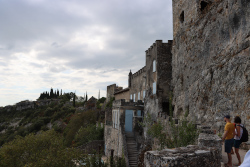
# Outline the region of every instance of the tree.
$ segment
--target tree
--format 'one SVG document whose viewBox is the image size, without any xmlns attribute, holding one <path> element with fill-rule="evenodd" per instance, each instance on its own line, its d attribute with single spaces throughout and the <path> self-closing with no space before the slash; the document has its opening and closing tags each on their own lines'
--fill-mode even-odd
<svg viewBox="0 0 250 167">
<path fill-rule="evenodd" d="M 34 134 L 30 134 L 23 138 L 19 136 L 14 140 L 8 143 L 4 144 L 0 151 L 0 167 L 28 167 L 35 166 L 33 167 L 42 166 L 51 166 L 56 167 L 67 166 L 71 167 L 76 166 L 75 162 L 79 162 L 82 157 L 81 153 L 78 149 L 68 148 L 64 147 L 63 142 L 63 138 L 53 130 L 50 130 L 36 135 Z"/>
<path fill-rule="evenodd" d="M 85 101 L 88 101 L 88 96 L 86 91 L 86 96 Z"/>
<path fill-rule="evenodd" d="M 67 146 L 70 146 L 72 143 L 74 139 L 76 134 L 81 127 L 84 128 L 86 127 L 94 124 L 95 126 L 97 119 L 97 112 L 95 111 L 88 111 L 74 115 L 71 119 L 64 132 L 65 140 Z"/>
<path fill-rule="evenodd" d="M 50 98 L 53 98 L 54 97 L 53 88 L 51 88 L 50 94 Z"/>
<path fill-rule="evenodd" d="M 73 101 L 73 105 L 75 108 L 75 102 L 76 96 L 74 92 Z"/>
</svg>

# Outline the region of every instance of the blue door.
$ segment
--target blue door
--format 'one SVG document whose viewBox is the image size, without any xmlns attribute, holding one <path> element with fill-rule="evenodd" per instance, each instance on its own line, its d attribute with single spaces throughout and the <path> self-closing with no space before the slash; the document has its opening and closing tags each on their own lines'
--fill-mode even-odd
<svg viewBox="0 0 250 167">
<path fill-rule="evenodd" d="M 128 132 L 132 132 L 133 117 L 133 110 L 126 110 L 125 113 L 125 131 Z"/>
</svg>

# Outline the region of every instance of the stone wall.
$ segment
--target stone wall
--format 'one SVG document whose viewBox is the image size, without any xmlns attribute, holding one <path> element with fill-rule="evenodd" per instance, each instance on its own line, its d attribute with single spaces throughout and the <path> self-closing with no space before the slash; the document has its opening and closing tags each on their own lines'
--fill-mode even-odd
<svg viewBox="0 0 250 167">
<path fill-rule="evenodd" d="M 169 93 L 171 90 L 172 69 L 172 52 L 171 54 L 172 46 L 172 41 L 170 40 L 169 39 L 168 43 L 164 43 L 160 40 L 157 40 L 157 63 L 157 94 L 160 98 L 161 97 L 164 102 L 168 102 L 169 98 Z"/>
<path fill-rule="evenodd" d="M 104 135 L 105 143 L 105 155 L 109 157 L 110 155 L 111 157 L 111 151 L 113 148 L 114 152 L 114 156 L 122 157 L 123 149 L 123 136 L 121 126 L 119 126 L 119 129 L 116 129 L 111 126 L 107 125 L 105 125 Z"/>
<path fill-rule="evenodd" d="M 220 159 L 217 157 L 220 157 L 218 151 L 214 148 L 215 149 L 210 149 L 197 146 L 186 146 L 188 147 L 184 147 L 173 149 L 165 149 L 161 151 L 149 151 L 145 153 L 145 156 L 144 161 L 145 167 L 196 167 L 220 167 L 221 165 Z"/>
<path fill-rule="evenodd" d="M 201 127 L 201 132 L 198 139 L 198 145 L 190 145 L 186 147 L 182 147 L 173 149 L 166 149 L 159 151 L 149 151 L 145 153 L 144 162 L 145 166 L 148 167 L 159 167 L 163 166 L 172 167 L 212 167 L 220 167 L 221 165 L 222 153 L 221 147 L 222 149 L 222 141 L 217 135 L 212 132 L 215 132 L 209 128 L 211 127 Z"/>
<path fill-rule="evenodd" d="M 172 82 L 173 88 L 173 103 L 175 107 L 174 111 L 175 116 L 182 117 L 186 111 L 189 111 L 189 119 L 205 125 L 212 125 L 218 130 L 222 132 L 224 126 L 223 119 L 223 115 L 228 114 L 234 116 L 239 115 L 244 123 L 249 129 L 250 125 L 250 61 L 249 57 L 250 53 L 250 22 L 248 21 L 250 17 L 250 0 L 245 0 L 173 0 L 173 23 L 174 27 L 173 55 L 172 62 L 173 70 L 172 74 L 173 78 Z"/>
<path fill-rule="evenodd" d="M 130 97 L 129 88 L 127 88 L 120 91 L 116 92 L 115 93 L 114 95 L 116 100 L 125 99 L 126 101 L 130 101 Z"/>
</svg>

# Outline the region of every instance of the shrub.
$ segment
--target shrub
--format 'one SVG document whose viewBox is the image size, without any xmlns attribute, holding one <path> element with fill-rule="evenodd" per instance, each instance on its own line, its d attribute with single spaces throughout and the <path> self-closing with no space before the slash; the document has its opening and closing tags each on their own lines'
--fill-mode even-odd
<svg viewBox="0 0 250 167">
<path fill-rule="evenodd" d="M 147 127 L 147 133 L 150 137 L 158 139 L 161 149 L 165 147 L 166 146 L 169 148 L 173 148 L 185 146 L 189 145 L 194 144 L 199 134 L 199 131 L 198 131 L 193 123 L 186 120 L 186 118 L 185 118 L 179 122 L 183 122 L 177 126 L 175 124 L 173 120 L 172 119 L 169 123 L 170 131 L 168 131 L 164 130 L 164 126 L 163 126 L 162 122 L 154 122 L 151 115 L 148 114 L 144 119 L 144 123 L 138 123 L 143 127 Z"/>
<path fill-rule="evenodd" d="M 63 145 L 63 141 L 62 137 L 52 130 L 39 134 L 35 135 L 36 134 L 30 134 L 25 137 L 18 136 L 12 141 L 3 145 L 3 146 L 0 150 L 0 167 L 12 167 L 35 166 L 51 166 L 56 167 L 67 166 L 72 167 L 77 165 L 73 161 L 78 162 L 78 160 L 82 158 L 81 152 L 79 150 L 71 148 L 65 148 Z"/>
<path fill-rule="evenodd" d="M 102 128 L 99 123 L 98 127 L 97 128 L 95 124 L 91 124 L 93 125 L 89 125 L 86 127 L 81 127 L 78 131 L 75 136 L 75 141 L 77 145 L 81 145 L 92 141 L 95 140 L 103 140 L 104 134 L 104 128 Z"/>
<path fill-rule="evenodd" d="M 71 145 L 73 140 L 74 140 L 76 134 L 81 127 L 84 128 L 90 125 L 95 125 L 97 120 L 97 112 L 93 111 L 87 111 L 85 112 L 76 114 L 70 119 L 69 123 L 64 131 L 65 140 L 65 144 L 68 146 L 70 146 Z"/>
</svg>

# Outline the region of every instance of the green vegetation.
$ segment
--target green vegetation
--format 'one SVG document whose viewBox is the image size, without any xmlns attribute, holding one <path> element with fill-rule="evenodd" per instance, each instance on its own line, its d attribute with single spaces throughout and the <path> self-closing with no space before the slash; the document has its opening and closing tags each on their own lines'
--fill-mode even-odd
<svg viewBox="0 0 250 167">
<path fill-rule="evenodd" d="M 50 93 L 46 91 L 46 92 L 41 93 L 39 98 L 40 100 L 43 99 L 47 99 L 58 98 L 60 95 L 59 90 L 58 89 L 54 91 L 53 92 L 53 88 L 51 88 Z M 62 95 L 62 89 L 61 91 L 61 95 Z"/>
<path fill-rule="evenodd" d="M 85 100 L 82 96 L 77 97 L 74 93 L 70 92 L 59 96 L 60 101 L 53 102 L 47 106 L 43 106 L 33 109 L 28 109 L 20 111 L 16 111 L 15 108 L 8 110 L 6 108 L 2 108 L 0 114 L 0 146 L 7 142 L 12 141 L 16 136 L 20 136 L 24 137 L 31 133 L 37 133 L 42 130 L 46 131 L 52 128 L 56 131 L 63 134 L 64 138 L 64 142 L 67 146 L 71 146 L 73 142 L 77 145 L 84 144 L 85 140 L 89 142 L 91 140 L 100 140 L 103 136 L 103 128 L 97 128 L 95 132 L 94 136 L 85 136 L 89 139 L 84 139 L 80 140 L 79 137 L 75 137 L 77 132 L 79 131 L 78 135 L 85 133 L 79 130 L 80 128 L 90 132 L 96 124 L 97 121 L 102 122 L 103 116 L 100 116 L 100 111 L 88 111 L 77 113 L 75 108 L 72 103 L 74 98 L 76 108 L 77 107 L 84 106 Z M 106 98 L 101 98 L 100 100 L 101 102 Z M 51 94 L 53 91 L 51 88 Z"/>
<path fill-rule="evenodd" d="M 162 122 L 154 122 L 151 115 L 148 114 L 144 119 L 144 122 L 139 124 L 142 125 L 140 126 L 147 127 L 147 133 L 150 137 L 158 139 L 161 149 L 165 147 L 169 148 L 173 148 L 185 146 L 189 145 L 194 144 L 199 134 L 199 131 L 198 131 L 193 123 L 186 120 L 186 116 L 183 120 L 181 120 L 179 125 L 175 125 L 174 120 L 173 122 L 172 118 L 168 125 L 169 127 L 169 131 L 165 130 L 164 126 L 163 126 Z"/>
<path fill-rule="evenodd" d="M 113 99 L 112 97 L 108 103 L 107 103 L 105 107 L 108 108 L 112 108 L 113 100 L 114 102 L 115 98 L 114 96 Z"/>
<path fill-rule="evenodd" d="M 71 146 L 71 145 L 75 146 L 86 143 L 85 141 L 91 141 L 87 139 L 90 138 L 91 138 L 94 140 L 100 140 L 100 136 L 97 135 L 95 139 L 95 134 L 90 134 L 87 136 L 85 136 L 85 139 L 81 140 L 80 140 L 78 136 L 84 134 L 83 129 L 88 131 L 92 129 L 94 125 L 95 126 L 96 126 L 96 122 L 99 116 L 99 112 L 97 111 L 87 111 L 85 112 L 76 114 L 73 116 L 72 117 L 63 133 L 65 138 L 65 143 L 67 146 Z M 102 130 L 98 127 L 95 132 L 97 131 L 101 131 Z M 99 120 L 100 122 L 103 120 Z M 89 136 L 94 135 L 91 137 Z M 78 140 L 75 140 L 76 139 Z"/>
<path fill-rule="evenodd" d="M 40 166 L 52 166 L 56 167 L 67 166 L 71 167 L 72 166 L 76 166 L 75 162 L 77 162 L 81 159 L 82 155 L 80 151 L 76 149 L 70 148 L 66 148 L 63 144 L 63 138 L 53 130 L 51 130 L 46 132 L 42 132 L 36 135 L 34 134 L 30 134 L 25 137 L 18 136 L 12 141 L 3 145 L 3 146 L 0 150 L 0 167 L 16 167 L 33 166 L 31 167 Z"/>
<path fill-rule="evenodd" d="M 99 124 L 96 128 L 96 125 L 88 125 L 85 127 L 81 126 L 81 127 L 76 134 L 74 140 L 76 144 L 77 145 L 81 145 L 85 144 L 94 140 L 103 140 L 104 136 L 104 128 Z"/>
<path fill-rule="evenodd" d="M 99 99 L 96 104 L 97 108 L 97 109 L 101 109 L 102 106 L 106 99 L 107 98 L 103 97 Z"/>
<path fill-rule="evenodd" d="M 104 128 L 100 125 L 104 120 L 104 113 L 99 110 L 92 110 L 81 112 L 76 112 L 76 107 L 84 107 L 87 96 L 85 98 L 78 96 L 71 92 L 62 94 L 62 89 L 60 96 L 59 90 L 54 93 L 52 88 L 50 93 L 45 92 L 44 95 L 52 95 L 55 100 L 48 105 L 38 107 L 34 109 L 29 109 L 18 111 L 13 107 L 11 108 L 1 108 L 0 115 L 0 166 L 16 167 L 23 166 L 27 167 L 46 166 L 70 166 L 76 166 L 76 162 L 81 166 L 93 167 L 98 166 L 104 167 L 108 165 L 100 161 L 102 154 L 88 155 L 83 154 L 77 147 L 86 144 L 95 140 L 103 140 L 104 134 Z M 101 104 L 105 101 L 105 97 L 97 101 Z M 40 102 L 47 98 L 40 98 L 39 101 Z"/>
<path fill-rule="evenodd" d="M 44 132 L 44 131 L 36 135 L 32 133 L 24 137 L 18 136 L 12 141 L 3 145 L 3 146 L 0 150 L 0 167 L 42 167 L 46 166 L 61 167 L 77 167 L 75 166 L 82 167 L 107 167 L 109 163 L 105 163 L 101 160 L 102 154 L 98 153 L 98 154 L 89 155 L 83 154 L 82 150 L 72 147 L 65 147 L 62 135 L 53 130 L 51 130 Z M 112 167 L 126 167 L 125 158 L 114 158 L 110 163 Z"/>
</svg>

